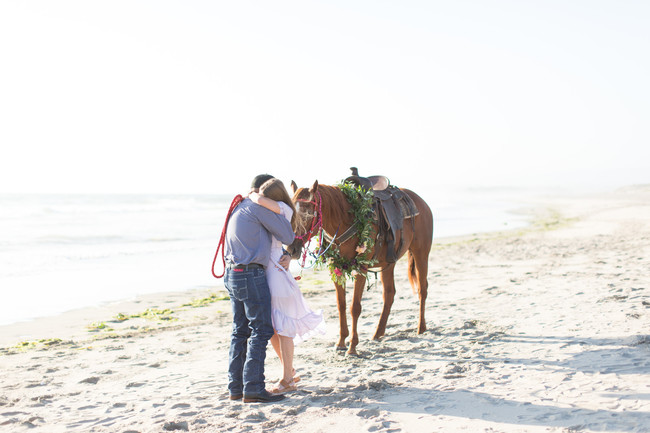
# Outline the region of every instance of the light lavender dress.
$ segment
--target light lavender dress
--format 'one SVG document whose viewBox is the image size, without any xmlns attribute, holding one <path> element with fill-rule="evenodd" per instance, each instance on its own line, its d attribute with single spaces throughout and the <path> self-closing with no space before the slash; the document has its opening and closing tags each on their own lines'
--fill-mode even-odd
<svg viewBox="0 0 650 433">
<path fill-rule="evenodd" d="M 294 344 L 298 344 L 316 334 L 324 334 L 326 329 L 322 310 L 315 312 L 311 310 L 307 304 L 293 275 L 282 267 L 278 262 L 283 253 L 281 242 L 273 236 L 269 263 L 266 269 L 266 275 L 271 295 L 272 317 L 274 327 L 279 335 L 294 338 Z M 290 221 L 292 214 L 292 209 L 283 202 L 277 202 L 280 206 L 282 215 Z"/>
</svg>

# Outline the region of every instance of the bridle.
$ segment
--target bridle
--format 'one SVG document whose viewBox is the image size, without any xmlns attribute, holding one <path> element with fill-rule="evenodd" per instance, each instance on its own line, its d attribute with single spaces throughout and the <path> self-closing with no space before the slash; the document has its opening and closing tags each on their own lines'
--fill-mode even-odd
<svg viewBox="0 0 650 433">
<path fill-rule="evenodd" d="M 303 269 L 313 267 L 318 261 L 318 259 L 326 253 L 334 242 L 338 233 L 338 229 L 327 248 L 322 249 L 323 237 L 324 232 L 322 214 L 322 197 L 319 191 L 316 191 L 312 199 L 295 199 L 296 202 L 305 203 L 314 205 L 314 213 L 310 229 L 300 236 L 296 236 L 296 239 L 301 240 L 303 249 L 302 262 L 300 265 Z M 308 250 L 312 239 L 315 234 L 318 234 L 318 243 L 319 247 L 317 252 L 313 253 Z M 307 255 L 311 255 L 314 259 L 312 266 L 306 266 Z"/>
</svg>

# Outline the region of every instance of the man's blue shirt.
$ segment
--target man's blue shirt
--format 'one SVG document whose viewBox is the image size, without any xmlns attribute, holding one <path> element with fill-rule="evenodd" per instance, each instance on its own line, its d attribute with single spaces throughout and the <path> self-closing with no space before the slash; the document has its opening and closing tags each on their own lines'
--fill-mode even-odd
<svg viewBox="0 0 650 433">
<path fill-rule="evenodd" d="M 292 243 L 295 236 L 290 223 L 283 215 L 275 213 L 253 202 L 247 198 L 236 207 L 231 216 L 227 228 L 225 244 L 225 257 L 227 262 L 231 264 L 249 264 L 256 263 L 265 266 L 269 264 L 272 235 L 286 245 Z"/>
</svg>

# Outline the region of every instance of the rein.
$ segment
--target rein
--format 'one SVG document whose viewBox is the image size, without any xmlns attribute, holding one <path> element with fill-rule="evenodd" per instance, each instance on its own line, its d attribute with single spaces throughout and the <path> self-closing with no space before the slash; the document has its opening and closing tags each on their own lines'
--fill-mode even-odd
<svg viewBox="0 0 650 433">
<path fill-rule="evenodd" d="M 243 197 L 240 195 L 236 195 L 233 200 L 228 211 L 224 225 L 222 231 L 220 241 L 219 241 L 212 265 L 211 271 L 213 276 L 218 279 L 224 276 L 226 267 L 224 247 L 225 243 L 225 236 L 228 223 L 234 209 L 243 201 Z M 214 268 L 220 249 L 221 251 L 223 266 L 223 271 L 220 276 L 215 274 Z"/>
</svg>

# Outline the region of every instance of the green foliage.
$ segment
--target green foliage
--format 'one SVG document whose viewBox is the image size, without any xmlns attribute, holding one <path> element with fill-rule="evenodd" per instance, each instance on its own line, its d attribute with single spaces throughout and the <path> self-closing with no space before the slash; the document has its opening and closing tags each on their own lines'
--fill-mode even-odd
<svg viewBox="0 0 650 433">
<path fill-rule="evenodd" d="M 131 315 L 130 318 L 142 318 L 150 320 L 154 320 L 171 321 L 178 320 L 173 315 L 174 311 L 170 309 L 165 309 L 147 308 L 144 312 L 137 314 Z"/>
<path fill-rule="evenodd" d="M 108 331 L 113 331 L 113 328 L 109 327 L 105 322 L 93 322 L 88 326 L 89 332 Z"/>
<path fill-rule="evenodd" d="M 20 351 L 25 351 L 31 349 L 35 349 L 41 346 L 49 347 L 63 343 L 62 339 L 54 338 L 44 339 L 25 341 L 19 343 L 9 348 L 10 349 Z"/>
<path fill-rule="evenodd" d="M 193 300 L 188 303 L 182 305 L 182 307 L 189 307 L 193 308 L 204 307 L 209 305 L 215 302 L 219 301 L 230 300 L 229 296 L 226 294 L 220 296 L 216 294 L 212 293 L 210 296 L 203 298 Z"/>
<path fill-rule="evenodd" d="M 139 318 L 157 321 L 174 321 L 179 320 L 173 316 L 174 311 L 170 309 L 163 309 L 149 308 L 140 313 L 126 315 L 122 313 L 118 313 L 114 318 L 113 322 L 123 322 L 132 319 Z M 109 327 L 103 322 L 95 322 L 88 327 L 91 332 L 104 331 L 114 331 L 114 329 Z"/>
<path fill-rule="evenodd" d="M 325 265 L 329 270 L 333 282 L 343 285 L 357 273 L 366 275 L 368 268 L 372 267 L 377 261 L 372 258 L 372 252 L 374 245 L 374 230 L 372 222 L 374 194 L 372 190 L 365 191 L 362 187 L 347 183 L 337 185 L 351 205 L 350 211 L 353 215 L 358 238 L 357 253 L 354 257 L 350 258 L 342 256 L 339 249 L 334 243 L 318 260 L 316 265 L 321 266 Z"/>
</svg>

